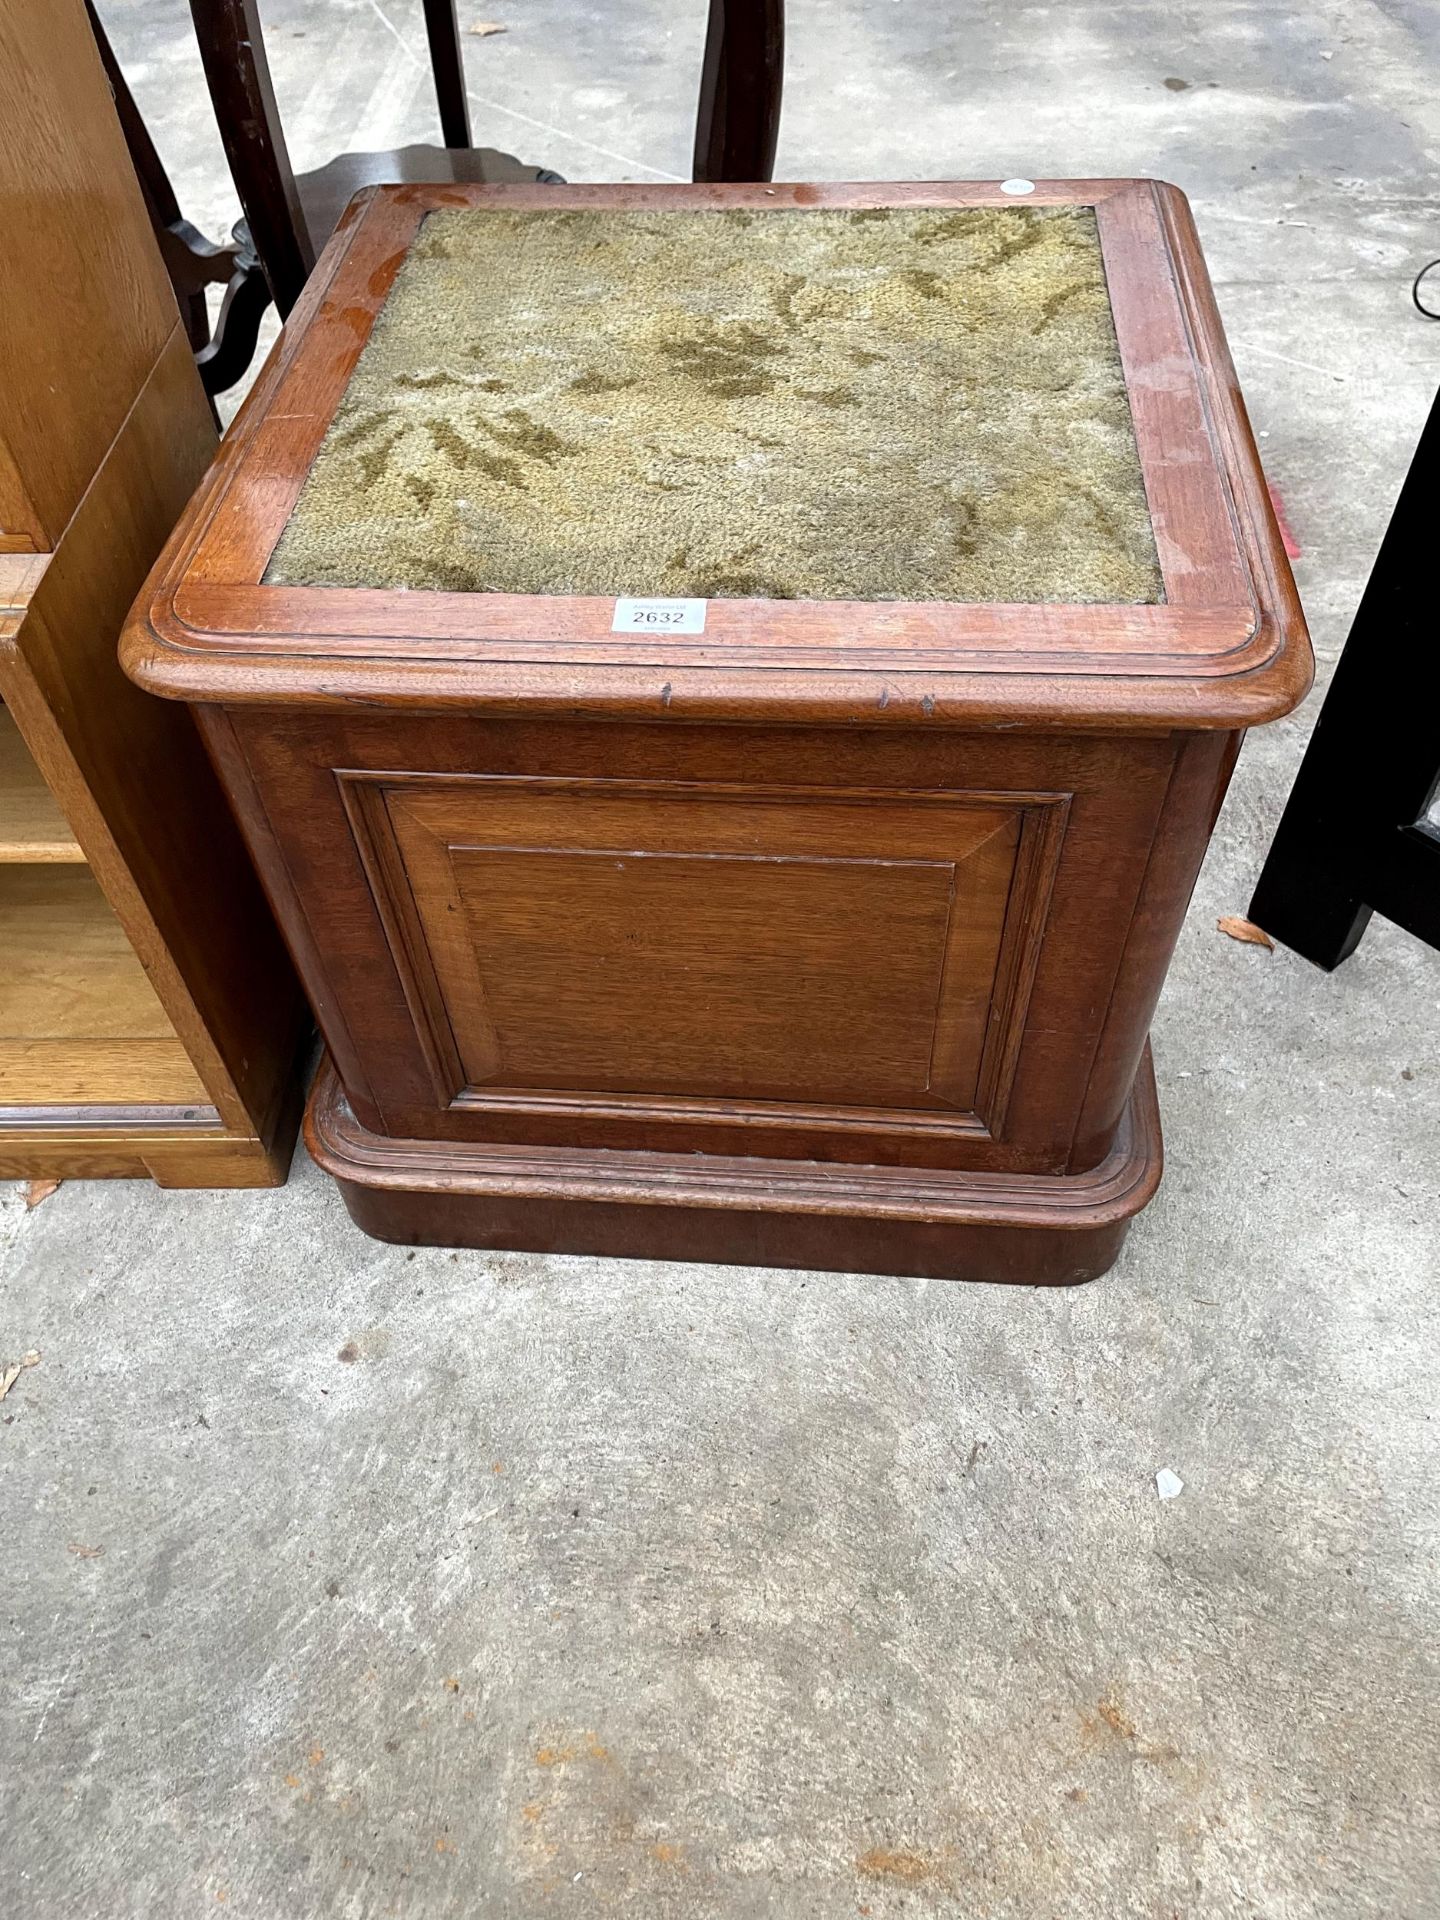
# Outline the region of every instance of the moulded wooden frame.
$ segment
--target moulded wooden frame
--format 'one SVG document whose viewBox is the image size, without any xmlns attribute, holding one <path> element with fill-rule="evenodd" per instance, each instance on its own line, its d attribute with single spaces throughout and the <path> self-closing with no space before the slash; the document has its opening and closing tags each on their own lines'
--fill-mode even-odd
<svg viewBox="0 0 1440 1920">
<path fill-rule="evenodd" d="M 1040 182 L 1021 204 L 1094 207 L 1164 583 L 1164 602 L 1141 606 L 711 600 L 703 636 L 614 636 L 612 598 L 265 586 L 263 572 L 382 303 L 421 220 L 436 207 L 949 207 L 1017 205 L 994 183 L 745 186 L 417 187 L 372 190 L 356 197 L 201 492 L 158 564 L 123 642 L 127 671 L 162 696 L 226 704 L 321 701 L 535 713 L 852 724 L 860 711 L 876 727 L 1017 725 L 1138 731 L 1167 727 L 1234 729 L 1278 716 L 1302 698 L 1312 671 L 1304 627 L 1187 207 L 1177 189 L 1151 181 Z"/>
<path fill-rule="evenodd" d="M 1065 1175 L 946 1173 L 913 1168 L 849 1167 L 720 1156 L 524 1148 L 401 1139 L 370 1133 L 356 1120 L 328 1056 L 322 1064 L 307 1108 L 305 1132 L 310 1155 L 336 1180 L 355 1223 L 376 1237 L 405 1243 L 651 1258 L 1032 1285 L 1075 1285 L 1097 1277 L 1114 1264 L 1133 1218 L 1152 1198 L 1162 1174 L 1162 1152 L 1153 1073 L 1147 1047 L 1108 1155 L 1088 1172 Z"/>
<path fill-rule="evenodd" d="M 1068 793 L 996 792 L 770 785 L 713 779 L 689 782 L 583 777 L 345 771 L 335 776 L 434 1086 L 435 1103 L 491 1126 L 511 1116 L 593 1116 L 603 1108 L 618 1122 L 739 1127 L 756 1136 L 784 1131 L 841 1133 L 988 1142 L 1001 1133 L 1069 805 Z M 596 836 L 596 812 L 644 799 L 663 802 L 686 844 L 696 835 L 684 809 L 735 810 L 743 817 L 790 802 L 808 823 L 819 812 L 865 817 L 870 860 L 894 866 L 906 856 L 952 874 L 967 855 L 956 851 L 948 814 L 994 815 L 995 828 L 1013 827 L 1013 844 L 1005 843 L 1005 890 L 994 898 L 993 956 L 968 1003 L 947 998 L 944 976 L 955 973 L 954 943 L 973 934 L 974 921 L 955 914 L 953 884 L 946 916 L 946 963 L 936 984 L 937 1020 L 928 1084 L 936 1098 L 923 1110 L 798 1101 L 755 1092 L 751 1098 L 550 1089 L 487 1091 L 466 1071 L 447 1012 L 447 998 L 470 1000 L 483 1023 L 484 986 L 469 955 L 449 959 L 441 941 L 427 940 L 419 894 L 434 900 L 443 912 L 459 912 L 445 847 L 437 838 L 421 865 L 415 853 L 430 838 L 423 805 L 489 791 L 499 806 L 525 795 L 554 796 L 572 806 L 580 842 Z M 643 857 L 716 859 L 720 838 L 711 826 L 697 855 L 648 843 Z M 818 845 L 811 827 L 811 855 L 831 866 L 866 864 L 867 854 Z M 779 854 L 773 828 L 760 860 L 796 859 L 794 842 Z M 602 848 L 575 843 L 569 850 L 575 858 L 609 858 Z M 896 828 L 896 815 L 911 815 L 908 842 Z M 466 851 L 509 853 L 504 843 Z M 953 1062 L 974 1056 L 967 1078 Z M 566 851 L 554 845 L 526 850 L 545 855 Z"/>
</svg>

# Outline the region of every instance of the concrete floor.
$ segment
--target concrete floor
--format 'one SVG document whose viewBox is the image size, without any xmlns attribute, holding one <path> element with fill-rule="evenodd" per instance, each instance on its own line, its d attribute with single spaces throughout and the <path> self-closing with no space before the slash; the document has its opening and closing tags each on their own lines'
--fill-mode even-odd
<svg viewBox="0 0 1440 1920">
<path fill-rule="evenodd" d="M 69 1184 L 33 1212 L 0 1188 L 0 1360 L 42 1352 L 3 1402 L 2 1907 L 7 1916 L 486 1916 L 971 1916 L 997 1920 L 1188 1916 L 1424 1920 L 1439 1913 L 1435 1395 L 1440 959 L 1380 922 L 1336 977 L 1217 935 L 1217 914 L 1243 911 L 1316 707 L 1248 744 L 1156 1024 L 1170 1172 L 1109 1278 L 1061 1296 L 833 1276 L 393 1250 L 365 1240 L 308 1165 L 279 1194 L 164 1194 L 140 1185 Z M 1305 554 L 1297 569 L 1323 663 L 1334 659 L 1440 369 L 1440 331 L 1410 309 L 1408 279 L 1439 248 L 1440 14 L 1424 0 L 1032 6 L 810 0 L 794 7 L 782 178 L 1160 173 L 1191 192 L 1266 459 Z M 581 179 L 683 175 L 703 8 L 485 0 L 509 32 L 465 41 L 480 136 Z M 341 146 L 433 138 L 417 0 L 266 0 L 276 81 L 301 166 Z M 182 0 L 101 0 L 192 216 L 218 234 L 233 205 L 192 87 Z M 1153 1476 L 1167 1466 L 1186 1484 L 1162 1505 Z"/>
</svg>

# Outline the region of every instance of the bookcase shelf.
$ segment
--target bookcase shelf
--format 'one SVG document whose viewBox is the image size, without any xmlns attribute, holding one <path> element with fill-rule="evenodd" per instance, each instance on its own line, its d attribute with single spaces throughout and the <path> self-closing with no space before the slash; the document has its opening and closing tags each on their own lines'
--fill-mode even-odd
<svg viewBox="0 0 1440 1920">
<path fill-rule="evenodd" d="M 27 1108 L 58 1105 L 209 1105 L 209 1097 L 107 899 L 85 866 L 57 863 L 0 866 L 0 948 L 6 959 L 0 978 L 0 1103 Z"/>
<path fill-rule="evenodd" d="M 83 853 L 59 807 L 29 753 L 7 708 L 0 704 L 0 864 L 85 864 Z"/>
</svg>

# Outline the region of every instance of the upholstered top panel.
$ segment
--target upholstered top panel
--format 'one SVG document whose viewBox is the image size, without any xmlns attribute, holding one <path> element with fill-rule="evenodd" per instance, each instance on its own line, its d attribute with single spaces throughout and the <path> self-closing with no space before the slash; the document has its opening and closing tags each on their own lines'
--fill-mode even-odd
<svg viewBox="0 0 1440 1920">
<path fill-rule="evenodd" d="M 1086 206 L 947 209 L 437 210 L 426 219 L 363 351 L 265 576 L 268 583 L 522 593 L 799 599 L 1148 603 L 1164 598 L 1093 215 Z"/>
</svg>

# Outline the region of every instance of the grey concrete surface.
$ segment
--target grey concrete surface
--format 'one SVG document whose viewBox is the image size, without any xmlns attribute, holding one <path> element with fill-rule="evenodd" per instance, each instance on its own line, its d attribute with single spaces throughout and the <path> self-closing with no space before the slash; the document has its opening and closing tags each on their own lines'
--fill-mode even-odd
<svg viewBox="0 0 1440 1920">
<path fill-rule="evenodd" d="M 0 1408 L 3 1505 L 0 1911 L 19 1920 L 83 1916 L 656 1916 L 1049 1920 L 1173 1916 L 1420 1920 L 1439 1914 L 1435 1393 L 1440 959 L 1380 922 L 1336 977 L 1219 936 L 1216 915 L 1243 910 L 1315 706 L 1248 743 L 1156 1025 L 1170 1172 L 1110 1277 L 1063 1296 L 833 1276 L 394 1250 L 365 1240 L 308 1165 L 279 1194 L 169 1195 L 137 1185 L 69 1184 L 31 1213 L 0 1189 L 0 1361 L 40 1350 Z M 792 178 L 1156 172 L 1191 192 L 1268 465 L 1305 553 L 1297 568 L 1323 662 L 1333 661 L 1440 369 L 1440 331 L 1409 308 L 1408 277 L 1439 248 L 1440 13 L 1424 0 L 1037 6 L 799 0 L 779 171 Z M 581 179 L 684 174 L 702 7 L 484 0 L 507 34 L 466 40 L 479 135 Z M 297 161 L 432 135 L 416 0 L 275 0 L 264 8 Z M 218 233 L 232 202 L 194 93 L 182 0 L 101 0 L 193 217 Z M 1186 1484 L 1161 1504 L 1152 1476 L 1167 1466 Z"/>
</svg>

